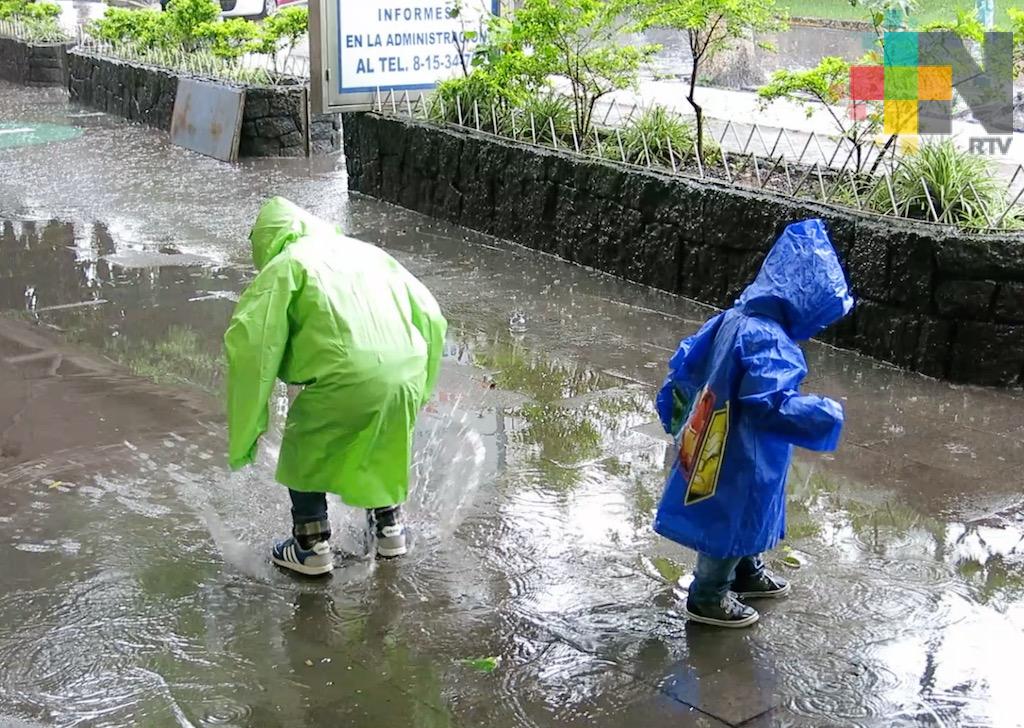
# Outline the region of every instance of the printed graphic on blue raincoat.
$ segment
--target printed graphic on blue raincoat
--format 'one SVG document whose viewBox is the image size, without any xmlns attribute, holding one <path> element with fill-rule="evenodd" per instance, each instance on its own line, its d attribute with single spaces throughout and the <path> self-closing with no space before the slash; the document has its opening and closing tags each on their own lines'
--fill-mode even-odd
<svg viewBox="0 0 1024 728">
<path fill-rule="evenodd" d="M 805 358 L 796 342 L 809 339 L 850 312 L 853 304 L 844 274 L 823 222 L 815 219 L 789 224 L 768 254 L 759 273 L 732 308 L 711 318 L 696 334 L 684 340 L 669 362 L 669 374 L 657 397 L 658 412 L 665 430 L 676 437 L 677 453 L 654 524 L 656 532 L 683 545 L 717 558 L 753 555 L 774 547 L 785 533 L 785 482 L 794 445 L 823 452 L 837 448 L 843 422 L 843 410 L 837 402 L 820 396 L 799 394 L 799 385 L 808 373 Z"/>
</svg>

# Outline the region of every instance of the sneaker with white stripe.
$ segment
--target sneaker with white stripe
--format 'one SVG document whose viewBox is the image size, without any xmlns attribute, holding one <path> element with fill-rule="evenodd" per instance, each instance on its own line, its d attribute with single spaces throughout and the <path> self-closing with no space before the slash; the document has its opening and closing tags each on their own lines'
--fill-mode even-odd
<svg viewBox="0 0 1024 728">
<path fill-rule="evenodd" d="M 323 575 L 331 572 L 334 568 L 333 555 L 328 542 L 324 540 L 315 542 L 310 549 L 303 549 L 294 536 L 274 544 L 272 551 L 272 562 L 278 565 L 304 575 Z"/>
</svg>

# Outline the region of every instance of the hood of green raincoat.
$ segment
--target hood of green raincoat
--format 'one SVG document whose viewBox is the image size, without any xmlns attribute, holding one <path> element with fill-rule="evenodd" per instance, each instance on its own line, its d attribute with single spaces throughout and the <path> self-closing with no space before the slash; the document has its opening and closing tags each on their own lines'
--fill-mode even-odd
<svg viewBox="0 0 1024 728">
<path fill-rule="evenodd" d="M 852 309 L 853 303 L 843 270 L 828 235 L 824 222 L 819 219 L 810 219 L 788 225 L 768 254 L 757 277 L 744 291 L 736 305 L 745 314 L 766 316 L 780 323 L 794 340 L 807 340 L 842 318 Z"/>
<path fill-rule="evenodd" d="M 261 270 L 290 243 L 302 237 L 314 235 L 340 236 L 340 229 L 321 220 L 283 197 L 274 197 L 265 203 L 261 208 L 249 237 L 252 247 L 253 260 L 257 270 Z"/>
</svg>

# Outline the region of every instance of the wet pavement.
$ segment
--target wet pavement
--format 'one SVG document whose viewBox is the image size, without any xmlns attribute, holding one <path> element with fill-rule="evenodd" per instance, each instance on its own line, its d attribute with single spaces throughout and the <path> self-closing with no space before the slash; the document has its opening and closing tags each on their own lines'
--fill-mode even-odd
<svg viewBox="0 0 1024 728">
<path fill-rule="evenodd" d="M 800 455 L 790 482 L 789 550 L 771 555 L 796 585 L 791 599 L 764 606 L 762 623 L 737 635 L 688 625 L 677 609 L 692 555 L 651 533 L 650 521 L 663 481 L 667 449 L 650 404 L 671 350 L 710 313 L 696 304 L 578 268 L 363 198 L 348 197 L 340 160 L 222 164 L 170 146 L 163 134 L 68 106 L 61 94 L 0 85 L 0 122 L 67 124 L 82 130 L 52 143 L 0 148 L 0 564 L 0 725 L 175 726 L 1015 726 L 1024 724 L 1018 665 L 1024 646 L 1024 399 L 1020 393 L 949 386 L 812 343 L 810 389 L 844 399 L 849 423 L 843 447 L 831 456 Z M 260 201 L 281 193 L 388 249 L 435 292 L 452 324 L 439 395 L 420 423 L 411 511 L 416 543 L 405 561 L 376 563 L 361 559 L 360 514 L 333 505 L 339 568 L 327 581 L 301 581 L 271 568 L 265 553 L 270 540 L 287 529 L 287 497 L 272 480 L 274 435 L 253 470 L 229 475 L 224 464 L 220 338 L 237 294 L 251 276 L 246 235 Z M 502 659 L 490 673 L 466 662 L 484 656 Z M 508 332 L 513 311 L 526 315 L 525 333 Z"/>
</svg>

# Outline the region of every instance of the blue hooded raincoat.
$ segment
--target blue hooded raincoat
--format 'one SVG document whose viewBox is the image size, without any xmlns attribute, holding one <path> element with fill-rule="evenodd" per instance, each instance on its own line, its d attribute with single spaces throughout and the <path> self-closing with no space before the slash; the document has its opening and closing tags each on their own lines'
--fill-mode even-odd
<svg viewBox="0 0 1024 728">
<path fill-rule="evenodd" d="M 845 277 L 823 222 L 815 219 L 789 224 L 768 254 L 759 273 L 732 308 L 711 318 L 696 334 L 684 340 L 670 361 L 670 372 L 657 397 L 658 412 L 665 430 L 676 437 L 677 454 L 654 525 L 656 532 L 687 547 L 717 558 L 753 555 L 774 547 L 784 535 L 785 507 L 785 482 L 794 445 L 825 452 L 837 448 L 844 417 L 841 405 L 830 399 L 799 393 L 799 386 L 807 373 L 805 358 L 795 341 L 807 340 L 848 313 L 853 305 Z"/>
</svg>

